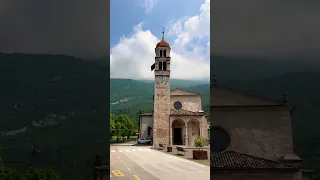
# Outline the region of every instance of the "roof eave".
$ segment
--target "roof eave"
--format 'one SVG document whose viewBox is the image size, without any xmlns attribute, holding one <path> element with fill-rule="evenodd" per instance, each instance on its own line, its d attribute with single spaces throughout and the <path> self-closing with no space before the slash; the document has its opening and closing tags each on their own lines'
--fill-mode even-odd
<svg viewBox="0 0 320 180">
<path fill-rule="evenodd" d="M 231 168 L 215 167 L 210 167 L 211 170 L 218 171 L 224 171 L 228 170 L 228 171 L 232 170 L 237 171 L 254 171 L 252 170 L 257 171 L 283 171 L 296 172 L 302 169 L 296 168 Z"/>
</svg>

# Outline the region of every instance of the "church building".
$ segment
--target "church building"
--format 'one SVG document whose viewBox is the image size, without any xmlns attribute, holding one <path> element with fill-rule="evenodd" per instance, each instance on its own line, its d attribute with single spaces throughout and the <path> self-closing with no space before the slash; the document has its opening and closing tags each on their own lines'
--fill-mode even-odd
<svg viewBox="0 0 320 180">
<path fill-rule="evenodd" d="M 159 147 L 159 144 L 170 145 L 177 145 L 194 146 L 194 140 L 198 135 L 208 140 L 208 127 L 209 127 L 207 119 L 202 108 L 201 97 L 199 93 L 190 92 L 177 88 L 172 90 L 170 87 L 170 74 L 171 60 L 170 53 L 171 49 L 169 44 L 164 39 L 164 33 L 163 31 L 162 40 L 155 46 L 155 63 L 151 66 L 151 70 L 154 71 L 155 78 L 154 81 L 154 93 L 153 106 L 154 108 L 152 113 L 148 113 L 140 114 L 140 128 L 139 137 L 144 138 L 151 139 L 155 148 Z"/>
<path fill-rule="evenodd" d="M 291 118 L 295 108 L 287 103 L 285 94 L 282 100 L 275 100 L 261 97 L 222 86 L 215 80 L 211 85 L 210 111 L 211 115 L 211 126 L 210 130 L 211 134 L 211 176 L 218 180 L 232 180 L 236 179 L 249 180 L 309 180 L 312 171 L 301 168 L 301 160 L 295 152 L 293 141 L 292 123 Z"/>
</svg>

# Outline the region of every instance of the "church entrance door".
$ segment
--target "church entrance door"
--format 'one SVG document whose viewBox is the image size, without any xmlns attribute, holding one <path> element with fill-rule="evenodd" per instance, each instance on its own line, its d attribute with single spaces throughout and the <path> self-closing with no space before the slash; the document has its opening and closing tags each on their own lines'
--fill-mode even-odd
<svg viewBox="0 0 320 180">
<path fill-rule="evenodd" d="M 174 128 L 173 136 L 174 134 L 173 140 L 173 144 L 176 145 L 182 145 L 182 128 Z"/>
</svg>

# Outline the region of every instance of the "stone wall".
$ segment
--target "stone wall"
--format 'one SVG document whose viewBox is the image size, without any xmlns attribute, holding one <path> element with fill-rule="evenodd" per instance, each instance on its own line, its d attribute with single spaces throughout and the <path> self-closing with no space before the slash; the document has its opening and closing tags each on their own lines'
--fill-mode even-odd
<svg viewBox="0 0 320 180">
<path fill-rule="evenodd" d="M 183 96 L 172 96 L 170 97 L 171 101 L 171 109 L 174 109 L 174 107 L 173 107 L 175 102 L 180 102 L 182 104 L 182 108 L 181 109 L 190 111 L 194 112 L 198 112 L 202 110 L 201 98 L 202 97 L 193 95 L 191 96 L 185 95 Z"/>
<path fill-rule="evenodd" d="M 294 153 L 293 146 L 291 122 L 291 115 L 289 109 L 282 107 L 265 107 L 255 108 L 243 107 L 223 108 L 211 107 L 211 127 L 216 126 L 220 126 L 227 130 L 230 136 L 231 140 L 227 150 L 229 150 L 247 154 L 273 160 L 278 160 L 279 157 L 284 155 Z"/>
<path fill-rule="evenodd" d="M 168 76 L 157 76 L 156 74 L 155 79 L 155 84 L 154 105 L 154 113 L 153 134 L 153 145 L 154 147 L 158 147 L 160 143 L 165 144 L 169 144 L 169 132 L 170 126 L 169 122 L 170 112 L 170 77 Z"/>
</svg>

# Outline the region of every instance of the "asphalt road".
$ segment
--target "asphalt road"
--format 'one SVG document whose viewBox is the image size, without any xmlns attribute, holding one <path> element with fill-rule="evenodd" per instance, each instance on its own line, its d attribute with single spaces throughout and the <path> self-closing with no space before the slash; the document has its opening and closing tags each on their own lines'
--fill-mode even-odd
<svg viewBox="0 0 320 180">
<path fill-rule="evenodd" d="M 156 150 L 150 149 L 150 147 L 144 146 L 110 146 L 110 179 L 113 180 L 210 180 L 210 167 L 191 161 L 161 152 Z"/>
</svg>

